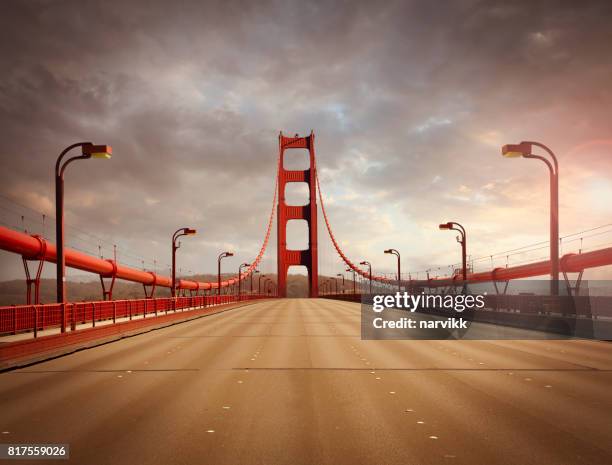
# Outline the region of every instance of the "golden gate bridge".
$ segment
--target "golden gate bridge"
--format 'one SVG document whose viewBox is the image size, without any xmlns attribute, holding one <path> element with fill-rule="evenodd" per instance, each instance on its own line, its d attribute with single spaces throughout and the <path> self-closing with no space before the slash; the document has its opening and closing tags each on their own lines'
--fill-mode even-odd
<svg viewBox="0 0 612 465">
<path fill-rule="evenodd" d="M 291 266 L 305 266 L 308 274 L 309 297 L 316 297 L 320 295 L 318 259 L 317 200 L 320 204 L 327 233 L 335 251 L 348 270 L 363 278 L 380 286 L 406 288 L 432 288 L 456 285 L 464 281 L 459 273 L 422 279 L 403 279 L 401 275 L 387 276 L 372 273 L 371 267 L 365 270 L 352 261 L 342 249 L 333 232 L 330 218 L 325 208 L 324 198 L 317 173 L 314 131 L 306 136 L 286 136 L 281 132 L 279 136 L 278 166 L 271 208 L 259 253 L 237 275 L 207 282 L 185 279 L 173 281 L 172 277 L 153 271 L 140 269 L 119 263 L 116 258 L 107 259 L 69 248 L 64 250 L 65 266 L 100 276 L 103 300 L 88 302 L 70 302 L 68 298 L 53 304 L 41 304 L 39 294 L 41 273 L 46 262 L 56 262 L 58 254 L 56 244 L 41 235 L 22 232 L 12 228 L 0 226 L 0 249 L 21 256 L 26 274 L 27 304 L 0 307 L 0 334 L 8 335 L 29 332 L 36 338 L 40 330 L 59 328 L 62 334 L 70 327 L 73 332 L 84 324 L 96 326 L 96 322 L 105 322 L 106 332 L 112 331 L 108 324 L 126 320 L 141 325 L 146 318 L 151 325 L 154 317 L 172 318 L 172 314 L 215 308 L 221 305 L 256 299 L 287 296 L 287 273 Z M 552 272 L 550 259 L 467 273 L 465 281 L 469 283 L 492 282 L 507 282 L 511 280 L 548 275 Z M 260 288 L 257 293 L 241 293 L 240 284 L 256 272 L 269 244 L 275 217 L 277 228 L 277 283 L 267 279 L 263 293 Z M 580 253 L 567 253 L 560 258 L 560 269 L 567 278 L 567 273 L 578 273 L 580 280 L 583 270 L 612 264 L 612 246 Z M 287 249 L 287 223 L 292 220 L 306 220 L 308 227 L 308 248 L 301 250 Z M 113 287 L 118 280 L 142 284 L 145 299 L 113 300 Z M 289 183 L 306 183 L 309 192 L 307 204 L 296 206 L 285 203 L 285 189 Z M 302 170 L 287 170 L 284 163 L 285 152 L 293 149 L 307 149 L 309 156 L 309 168 Z M 171 288 L 174 297 L 156 297 L 155 291 L 160 288 Z M 334 293 L 330 285 L 326 293 Z"/>
</svg>

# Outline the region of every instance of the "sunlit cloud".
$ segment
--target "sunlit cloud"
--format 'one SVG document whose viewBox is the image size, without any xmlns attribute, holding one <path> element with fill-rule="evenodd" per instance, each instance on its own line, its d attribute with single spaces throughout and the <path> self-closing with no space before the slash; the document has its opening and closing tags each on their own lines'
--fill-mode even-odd
<svg viewBox="0 0 612 465">
<path fill-rule="evenodd" d="M 315 131 L 318 174 L 334 232 L 350 257 L 370 259 L 376 269 L 392 271 L 393 265 L 381 252 L 381 246 L 402 249 L 407 270 L 444 266 L 457 260 L 456 242 L 436 229 L 439 222 L 451 219 L 464 222 L 470 233 L 470 254 L 484 255 L 547 239 L 548 185 L 546 166 L 535 160 L 501 158 L 502 144 L 535 139 L 552 146 L 560 161 L 561 234 L 609 222 L 610 176 L 612 165 L 609 113 L 612 106 L 609 78 L 612 68 L 609 51 L 610 2 L 591 2 L 587 10 L 580 4 L 544 2 L 545 17 L 520 4 L 504 2 L 450 2 L 442 9 L 430 2 L 354 2 L 349 9 L 334 1 L 312 8 L 304 2 L 243 4 L 239 15 L 231 5 L 188 0 L 172 10 L 162 1 L 115 3 L 111 9 L 100 2 L 7 2 L 3 3 L 0 49 L 4 72 L 0 89 L 0 193 L 46 215 L 54 214 L 53 165 L 58 154 L 66 145 L 84 138 L 113 145 L 115 155 L 109 163 L 77 162 L 66 173 L 67 223 L 130 249 L 134 254 L 167 263 L 169 235 L 180 226 L 194 226 L 203 233 L 180 255 L 186 268 L 201 272 L 215 270 L 217 253 L 231 247 L 247 262 L 258 252 L 271 208 L 280 129 L 289 134 Z M 19 257 L 0 253 L 2 278 L 22 276 Z M 319 239 L 322 265 L 331 247 L 319 214 Z M 272 271 L 276 245 L 273 233 L 268 254 Z M 86 35 L 82 33 L 83 18 L 93 18 Z M 297 199 L 305 194 L 304 185 L 294 193 Z"/>
</svg>

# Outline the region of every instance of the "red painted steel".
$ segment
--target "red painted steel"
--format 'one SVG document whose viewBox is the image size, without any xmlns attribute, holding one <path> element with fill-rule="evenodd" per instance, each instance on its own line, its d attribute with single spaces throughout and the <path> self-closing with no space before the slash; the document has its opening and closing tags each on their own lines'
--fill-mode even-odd
<svg viewBox="0 0 612 465">
<path fill-rule="evenodd" d="M 503 281 L 531 277 L 549 275 L 551 271 L 551 267 L 550 260 L 542 261 L 518 266 L 505 268 L 497 268 L 487 272 L 468 274 L 468 281 L 476 282 L 489 281 Z M 599 267 L 608 265 L 612 265 L 612 248 L 602 249 L 578 254 L 572 253 L 564 255 L 560 260 L 560 270 L 567 272 L 579 272 L 585 269 Z"/>
<path fill-rule="evenodd" d="M 467 281 L 472 283 L 481 282 L 506 281 L 517 279 L 550 275 L 551 271 L 551 267 L 550 260 L 546 260 L 527 264 L 510 267 L 501 267 L 488 271 L 468 274 Z M 560 262 L 560 271 L 567 273 L 578 273 L 586 269 L 612 265 L 612 247 L 577 254 L 573 253 L 569 253 L 561 257 Z M 438 287 L 439 286 L 447 286 L 456 281 L 458 277 L 445 277 L 433 278 L 426 280 L 417 280 L 403 281 L 405 285 Z M 386 278 L 381 278 L 376 280 L 387 282 Z"/>
<path fill-rule="evenodd" d="M 160 312 L 168 313 L 188 309 L 208 307 L 237 302 L 237 297 L 233 295 L 218 295 L 201 296 L 143 299 L 89 302 L 79 302 L 67 303 L 67 320 L 77 325 L 89 323 L 94 327 L 97 322 L 127 318 L 132 319 L 133 317 L 141 315 L 145 316 L 156 315 Z M 35 332 L 60 326 L 62 313 L 62 303 L 52 304 L 24 305 L 0 307 L 0 335 L 13 334 L 29 331 Z M 256 294 L 243 295 L 242 301 L 260 299 L 267 296 Z"/>
<path fill-rule="evenodd" d="M 303 137 L 286 137 L 281 132 L 279 136 L 279 158 L 277 184 L 278 188 L 277 251 L 277 275 L 278 279 L 277 296 L 286 298 L 287 292 L 287 274 L 289 266 L 298 265 L 306 266 L 308 272 L 309 292 L 309 297 L 318 297 L 318 292 L 317 212 L 316 195 L 316 174 L 314 141 L 315 137 L 313 131 L 309 136 Z M 286 237 L 287 221 L 300 219 L 306 221 L 309 228 L 309 242 L 308 249 L 300 250 L 288 250 Z M 309 204 L 302 206 L 288 206 L 285 201 L 285 190 L 286 184 L 292 182 L 305 182 L 309 187 Z M 306 170 L 284 170 L 284 157 L 286 149 L 305 149 L 309 150 L 310 167 Z"/>
<path fill-rule="evenodd" d="M 22 256 L 22 260 L 26 277 L 26 298 L 27 304 L 32 304 L 32 285 L 34 285 L 34 303 L 36 304 L 40 303 L 40 290 L 41 274 L 44 266 L 46 253 L 46 244 L 39 235 L 34 235 L 34 237 L 41 242 L 41 251 L 39 255 L 37 270 L 35 279 L 31 277 L 28 260 Z"/>
</svg>

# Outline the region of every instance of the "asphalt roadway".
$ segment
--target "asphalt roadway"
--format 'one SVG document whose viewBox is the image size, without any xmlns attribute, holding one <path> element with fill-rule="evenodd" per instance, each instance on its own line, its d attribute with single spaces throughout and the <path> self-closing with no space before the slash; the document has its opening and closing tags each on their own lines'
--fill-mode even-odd
<svg viewBox="0 0 612 465">
<path fill-rule="evenodd" d="M 612 463 L 612 344 L 593 341 L 361 341 L 359 304 L 319 299 L 287 299 L 259 303 L 143 334 L 0 375 L 0 443 L 70 443 L 70 464 L 266 464 L 510 464 L 583 464 L 604 465 Z"/>
</svg>

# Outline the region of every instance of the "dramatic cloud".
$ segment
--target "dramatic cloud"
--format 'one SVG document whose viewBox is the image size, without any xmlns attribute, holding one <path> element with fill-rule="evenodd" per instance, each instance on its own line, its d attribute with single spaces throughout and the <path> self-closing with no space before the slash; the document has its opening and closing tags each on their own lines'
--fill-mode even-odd
<svg viewBox="0 0 612 465">
<path fill-rule="evenodd" d="M 109 256 L 109 244 L 119 244 L 123 260 L 138 266 L 141 257 L 164 266 L 169 262 L 169 236 L 180 226 L 194 226 L 202 235 L 185 240 L 181 255 L 183 271 L 213 272 L 216 254 L 225 247 L 235 248 L 240 257 L 228 267 L 255 256 L 263 238 L 273 196 L 278 132 L 306 134 L 315 130 L 319 173 L 335 233 L 351 257 L 369 259 L 377 270 L 391 271 L 394 265 L 381 251 L 391 246 L 402 250 L 407 272 L 455 263 L 458 251 L 451 234 L 437 231 L 438 222 L 454 219 L 469 227 L 470 253 L 477 257 L 547 239 L 547 174 L 544 166 L 533 160 L 504 160 L 499 154 L 501 144 L 528 139 L 547 143 L 558 153 L 561 166 L 561 233 L 571 233 L 610 222 L 612 76 L 610 2 L 543 1 L 539 2 L 242 2 L 222 1 L 133 1 L 3 1 L 0 23 L 0 128 L 0 195 L 49 215 L 53 213 L 53 166 L 58 152 L 74 141 L 89 140 L 114 146 L 113 160 L 74 163 L 67 174 L 67 224 L 79 230 L 69 230 L 69 243 L 94 252 L 99 241 Z M 324 274 L 341 271 L 320 223 L 321 265 Z M 15 256 L 0 252 L 0 279 L 20 276 L 20 262 Z M 0 217 L 4 223 L 20 227 L 20 212 L 5 201 Z M 31 231 L 41 232 L 40 217 L 28 211 Z M 276 244 L 272 240 L 267 267 L 274 269 Z M 92 233 L 103 241 L 81 235 L 80 230 Z M 53 238 L 50 222 L 45 233 Z"/>
</svg>

